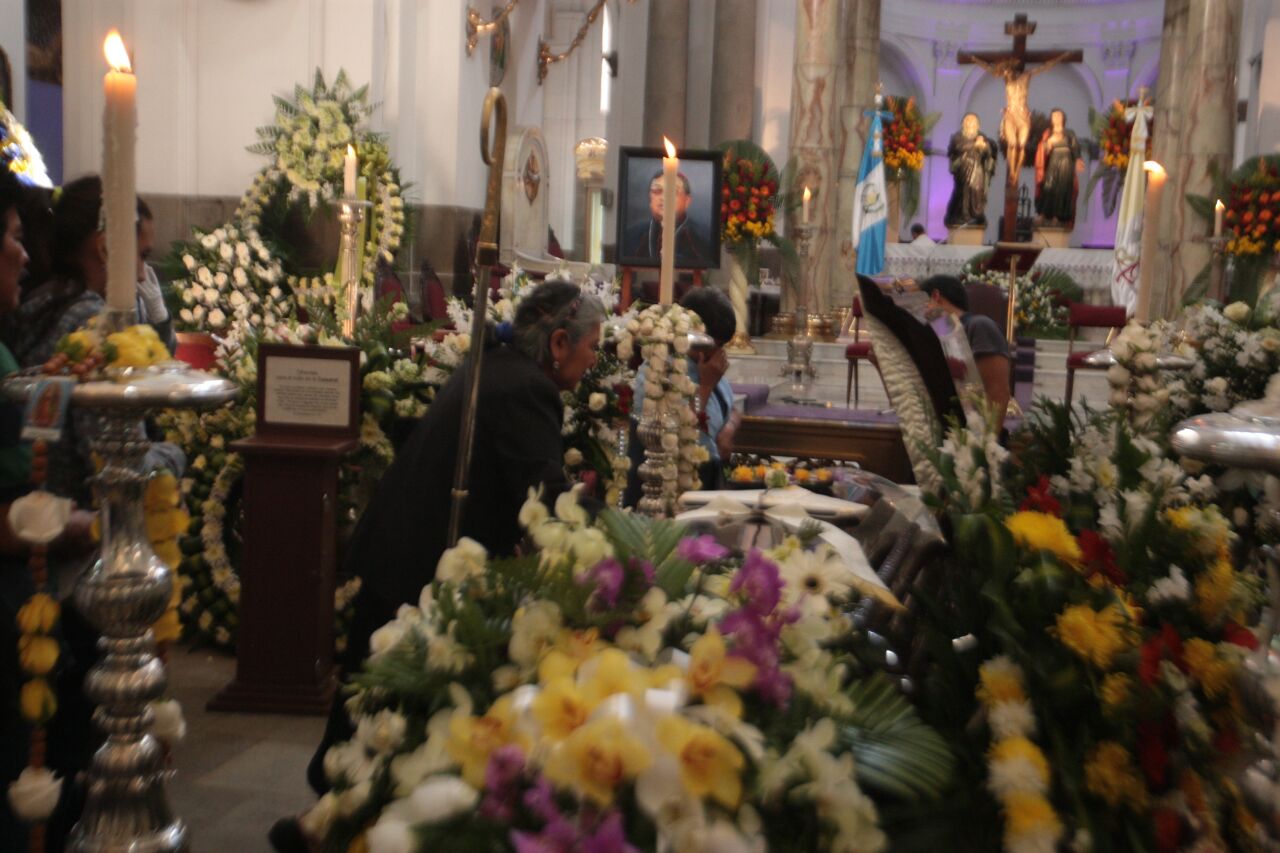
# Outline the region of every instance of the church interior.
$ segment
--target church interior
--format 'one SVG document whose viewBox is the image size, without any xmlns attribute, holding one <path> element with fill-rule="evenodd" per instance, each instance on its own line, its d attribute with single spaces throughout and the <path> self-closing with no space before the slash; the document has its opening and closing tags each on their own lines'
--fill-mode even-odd
<svg viewBox="0 0 1280 853">
<path fill-rule="evenodd" d="M 1280 851 L 1280 0 L 0 0 L 0 851 L 437 851 L 753 853 L 760 851 Z"/>
</svg>

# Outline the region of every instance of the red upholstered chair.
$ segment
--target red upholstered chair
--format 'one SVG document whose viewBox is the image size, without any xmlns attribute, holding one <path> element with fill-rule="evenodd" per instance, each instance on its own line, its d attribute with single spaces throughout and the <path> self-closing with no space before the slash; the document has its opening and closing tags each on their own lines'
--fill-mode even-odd
<svg viewBox="0 0 1280 853">
<path fill-rule="evenodd" d="M 1091 367 L 1084 360 L 1097 349 L 1075 351 L 1074 346 L 1078 330 L 1085 328 L 1109 328 L 1107 343 L 1115 333 L 1125 325 L 1127 319 L 1125 307 L 1119 306 L 1099 306 L 1073 302 L 1069 307 L 1067 373 L 1065 404 L 1070 407 L 1073 395 L 1074 376 L 1075 370 L 1095 370 L 1103 368 Z"/>
<path fill-rule="evenodd" d="M 852 306 L 852 315 L 854 319 L 854 341 L 846 346 L 846 357 L 848 365 L 846 396 L 846 407 L 848 407 L 852 397 L 855 409 L 859 399 L 859 385 L 858 362 L 862 360 L 870 360 L 874 362 L 874 355 L 870 341 L 860 341 L 860 331 L 863 312 L 860 298 L 855 295 Z"/>
</svg>

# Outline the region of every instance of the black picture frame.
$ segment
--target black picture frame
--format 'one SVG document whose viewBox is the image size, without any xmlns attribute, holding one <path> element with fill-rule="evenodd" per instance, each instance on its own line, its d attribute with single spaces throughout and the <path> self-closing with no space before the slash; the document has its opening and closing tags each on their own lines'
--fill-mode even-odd
<svg viewBox="0 0 1280 853">
<path fill-rule="evenodd" d="M 715 150 L 679 151 L 680 171 L 688 180 L 691 198 L 684 223 L 678 233 L 675 268 L 682 270 L 719 269 L 721 234 L 721 180 L 723 152 Z M 649 201 L 649 186 L 655 175 L 661 177 L 663 149 L 646 147 L 621 147 L 619 154 L 618 202 L 616 255 L 619 266 L 636 267 L 659 267 L 660 259 L 657 244 L 659 230 L 649 230 L 653 219 Z"/>
</svg>

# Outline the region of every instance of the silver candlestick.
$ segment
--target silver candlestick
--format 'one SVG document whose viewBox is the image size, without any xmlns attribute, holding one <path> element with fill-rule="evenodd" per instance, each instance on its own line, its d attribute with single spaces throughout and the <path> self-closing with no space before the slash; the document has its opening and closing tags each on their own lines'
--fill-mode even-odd
<svg viewBox="0 0 1280 853">
<path fill-rule="evenodd" d="M 164 793 L 165 770 L 162 749 L 150 732 L 154 719 L 148 704 L 163 694 L 167 680 L 164 665 L 154 654 L 155 644 L 150 626 L 164 613 L 172 592 L 172 573 L 153 551 L 145 527 L 144 496 L 149 473 L 141 468 L 148 445 L 141 423 L 147 414 L 163 408 L 211 408 L 229 401 L 238 393 L 234 383 L 174 362 L 154 367 L 108 370 L 109 378 L 79 384 L 72 393 L 71 404 L 93 415 L 92 447 L 105 461 L 94 481 L 94 492 L 101 509 L 101 555 L 73 593 L 78 608 L 102 636 L 99 644 L 104 654 L 85 679 L 85 695 L 98 706 L 93 719 L 106 738 L 84 776 L 86 800 L 82 816 L 70 833 L 68 850 L 98 853 L 122 851 L 160 852 L 186 850 L 189 842 L 186 824 L 172 813 Z M 24 375 L 4 382 L 4 393 L 12 399 L 26 399 L 39 376 Z M 133 310 L 106 314 L 108 332 L 133 325 Z"/>
<path fill-rule="evenodd" d="M 664 447 L 664 437 L 668 434 L 676 435 L 680 426 L 670 411 L 662 409 L 651 415 L 642 416 L 636 434 L 645 447 L 645 458 L 637 470 L 642 483 L 642 495 L 637 506 L 638 513 L 653 518 L 665 518 L 671 515 L 672 507 L 668 481 L 675 479 L 676 460 L 673 454 Z"/>
</svg>

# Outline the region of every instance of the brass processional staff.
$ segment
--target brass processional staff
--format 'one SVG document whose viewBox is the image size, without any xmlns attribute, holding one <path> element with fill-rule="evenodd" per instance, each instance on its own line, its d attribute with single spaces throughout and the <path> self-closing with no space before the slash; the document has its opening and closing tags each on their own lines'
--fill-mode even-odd
<svg viewBox="0 0 1280 853">
<path fill-rule="evenodd" d="M 498 261 L 501 181 L 506 137 L 506 109 L 504 95 L 497 87 L 489 89 L 484 101 L 481 126 L 481 149 L 483 161 L 488 167 L 486 199 L 476 253 L 477 268 L 470 339 L 470 372 L 463 399 L 463 418 L 460 429 L 447 543 L 452 548 L 458 539 L 469 486 L 470 464 L 473 446 L 486 327 L 487 304 L 493 265 Z M 490 142 L 490 122 L 496 125 Z"/>
</svg>

